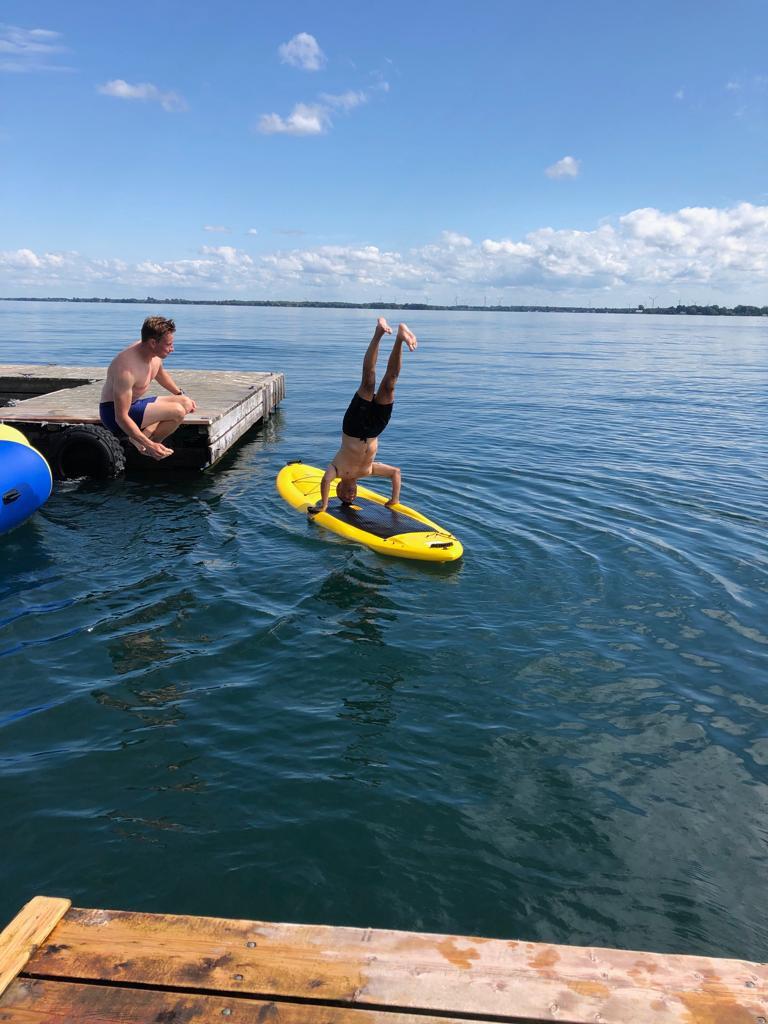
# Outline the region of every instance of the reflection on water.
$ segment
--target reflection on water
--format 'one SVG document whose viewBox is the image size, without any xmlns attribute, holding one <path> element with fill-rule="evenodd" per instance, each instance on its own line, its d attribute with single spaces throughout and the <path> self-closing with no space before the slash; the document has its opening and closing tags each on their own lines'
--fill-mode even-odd
<svg viewBox="0 0 768 1024">
<path fill-rule="evenodd" d="M 396 605 L 386 597 L 387 578 L 385 573 L 365 568 L 352 567 L 334 571 L 328 575 L 312 600 L 317 603 L 317 615 L 335 624 L 339 637 L 351 641 L 383 645 L 386 624 L 396 619 Z M 334 609 L 343 613 L 340 617 Z"/>
<path fill-rule="evenodd" d="M 152 691 L 127 686 L 132 699 L 120 696 L 119 692 L 112 690 L 108 692 L 96 690 L 91 695 L 101 706 L 121 711 L 134 716 L 145 726 L 173 726 L 178 724 L 185 715 L 179 704 L 187 691 L 173 684 Z"/>
</svg>

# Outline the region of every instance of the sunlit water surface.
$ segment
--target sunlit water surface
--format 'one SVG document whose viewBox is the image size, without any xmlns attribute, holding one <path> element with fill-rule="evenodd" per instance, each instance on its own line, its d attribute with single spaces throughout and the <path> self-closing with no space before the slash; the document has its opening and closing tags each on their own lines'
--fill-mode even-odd
<svg viewBox="0 0 768 1024">
<path fill-rule="evenodd" d="M 766 320 L 627 316 L 414 313 L 409 319 L 422 344 L 405 365 L 380 457 L 403 467 L 403 500 L 431 514 L 463 539 L 464 562 L 443 568 L 385 559 L 323 532 L 280 501 L 273 478 L 288 458 L 323 465 L 335 451 L 343 411 L 355 387 L 374 315 L 363 311 L 1 303 L 0 362 L 105 363 L 151 311 L 177 317 L 177 349 L 167 367 L 285 371 L 288 393 L 279 413 L 214 471 L 195 477 L 64 483 L 32 521 L 0 540 L 0 800 L 3 822 L 0 918 L 7 919 L 35 892 L 69 896 L 77 905 L 425 930 L 767 959 L 768 627 Z"/>
</svg>

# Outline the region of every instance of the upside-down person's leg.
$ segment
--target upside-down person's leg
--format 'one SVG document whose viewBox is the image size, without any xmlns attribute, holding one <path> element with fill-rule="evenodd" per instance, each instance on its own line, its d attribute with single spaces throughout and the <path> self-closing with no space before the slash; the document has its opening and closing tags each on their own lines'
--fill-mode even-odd
<svg viewBox="0 0 768 1024">
<path fill-rule="evenodd" d="M 384 318 L 379 318 L 371 340 L 364 356 L 361 384 L 357 392 L 361 398 L 371 401 L 374 395 L 376 382 L 376 365 L 380 341 L 384 334 L 391 334 L 391 328 Z"/>
<path fill-rule="evenodd" d="M 395 385 L 402 368 L 402 345 L 406 345 L 411 352 L 417 348 L 417 339 L 405 324 L 400 324 L 394 345 L 390 354 L 385 374 L 375 398 L 377 404 L 388 405 L 394 402 Z"/>
</svg>

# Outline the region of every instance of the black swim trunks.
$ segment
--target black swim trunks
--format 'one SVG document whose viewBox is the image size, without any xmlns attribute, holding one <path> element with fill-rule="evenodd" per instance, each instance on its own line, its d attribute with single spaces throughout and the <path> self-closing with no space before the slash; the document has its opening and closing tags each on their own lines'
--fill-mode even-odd
<svg viewBox="0 0 768 1024">
<path fill-rule="evenodd" d="M 344 416 L 342 427 L 344 434 L 364 441 L 379 436 L 387 425 L 390 419 L 394 402 L 386 405 L 364 399 L 356 392 L 351 401 Z"/>
</svg>

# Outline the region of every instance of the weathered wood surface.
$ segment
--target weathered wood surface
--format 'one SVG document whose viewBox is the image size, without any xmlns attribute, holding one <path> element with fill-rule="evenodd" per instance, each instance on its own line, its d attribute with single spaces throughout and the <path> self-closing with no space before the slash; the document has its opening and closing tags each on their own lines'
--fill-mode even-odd
<svg viewBox="0 0 768 1024">
<path fill-rule="evenodd" d="M 0 364 L 0 394 L 10 393 L 33 396 L 75 385 L 103 381 L 105 374 L 104 367 L 73 367 L 54 364 Z"/>
<path fill-rule="evenodd" d="M 130 466 L 141 466 L 145 469 L 190 468 L 203 469 L 216 463 L 246 432 L 271 415 L 286 393 L 283 373 L 262 372 L 174 370 L 172 375 L 177 384 L 195 400 L 197 409 L 186 417 L 170 443 L 175 453 L 167 462 L 152 464 L 129 447 L 127 453 Z M 99 423 L 99 404 L 105 369 L 91 367 L 0 365 L 0 396 L 32 394 L 11 406 L 0 406 L 0 421 L 19 427 L 26 433 L 30 441 L 45 453 L 52 432 L 71 424 Z M 147 393 L 151 395 L 167 395 L 163 389 L 154 382 Z M 57 389 L 44 393 L 46 382 Z"/>
<path fill-rule="evenodd" d="M 16 917 L 0 934 L 0 995 L 26 964 L 31 955 L 50 934 L 71 905 L 69 900 L 37 896 L 25 905 Z"/>
<path fill-rule="evenodd" d="M 98 406 L 105 372 L 104 368 L 51 366 L 41 367 L 0 365 L 0 391 L 12 390 L 5 384 L 18 380 L 52 381 L 55 386 L 66 380 L 81 380 L 87 377 L 91 382 L 74 387 L 67 386 L 54 391 L 21 400 L 16 406 L 0 408 L 0 422 L 99 422 Z M 268 415 L 284 396 L 284 378 L 282 374 L 265 372 L 172 370 L 173 379 L 196 401 L 197 409 L 185 419 L 185 426 L 216 424 L 238 410 L 241 404 L 262 393 L 266 396 L 265 406 Z M 147 395 L 168 395 L 154 382 Z M 212 431 L 213 439 L 230 429 L 231 423 Z"/>
<path fill-rule="evenodd" d="M 19 979 L 11 985 L 0 1005 L 0 1020 L 6 1024 L 83 1024 L 181 1024 L 192 1021 L 207 1022 L 231 1020 L 235 1024 L 460 1024 L 462 1018 L 332 1007 L 321 1004 L 304 1004 L 268 1001 L 235 996 L 220 996 L 61 982 L 33 979 Z M 475 1024 L 491 1024 L 475 1017 Z"/>
<path fill-rule="evenodd" d="M 692 1024 L 758 1024 L 760 1017 L 768 1018 L 768 968 L 744 961 L 390 931 L 169 916 L 72 908 L 29 962 L 24 973 L 28 977 L 152 988 L 217 996 L 279 1000 L 281 1020 L 286 1000 L 387 1014 L 398 1012 L 463 1019 L 510 1021 L 556 1021 L 584 1024 Z M 7 1002 L 0 1000 L 0 1021 Z"/>
</svg>

